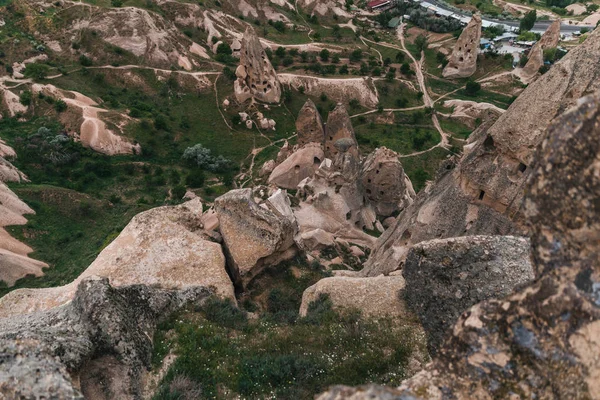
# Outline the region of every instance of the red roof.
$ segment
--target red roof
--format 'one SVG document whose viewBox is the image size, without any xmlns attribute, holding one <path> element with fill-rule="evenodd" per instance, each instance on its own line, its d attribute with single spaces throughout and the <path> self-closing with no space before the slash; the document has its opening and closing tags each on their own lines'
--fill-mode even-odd
<svg viewBox="0 0 600 400">
<path fill-rule="evenodd" d="M 367 5 L 368 8 L 373 8 L 388 4 L 390 3 L 390 0 L 372 0 L 374 1 L 370 1 Z"/>
</svg>

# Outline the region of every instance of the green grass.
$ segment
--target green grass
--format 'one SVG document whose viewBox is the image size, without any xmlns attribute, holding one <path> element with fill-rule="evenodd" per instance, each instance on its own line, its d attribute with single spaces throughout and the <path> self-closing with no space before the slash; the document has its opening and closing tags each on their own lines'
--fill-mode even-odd
<svg viewBox="0 0 600 400">
<path fill-rule="evenodd" d="M 435 178 L 440 162 L 448 156 L 450 152 L 439 147 L 420 155 L 411 157 L 403 158 L 401 160 L 405 173 L 409 176 L 416 192 L 420 191 L 428 180 L 432 180 Z"/>
<path fill-rule="evenodd" d="M 469 137 L 473 130 L 464 124 L 454 119 L 448 118 L 439 118 L 440 125 L 445 132 L 449 132 L 452 136 L 464 139 L 466 139 Z"/>
<path fill-rule="evenodd" d="M 355 131 L 358 142 L 362 152 L 366 154 L 378 147 L 384 146 L 401 154 L 407 154 L 428 149 L 436 144 L 441 140 L 438 132 L 430 125 L 426 116 L 419 125 L 415 126 L 408 121 L 404 124 L 391 125 L 367 123 L 361 124 L 355 124 Z"/>
</svg>

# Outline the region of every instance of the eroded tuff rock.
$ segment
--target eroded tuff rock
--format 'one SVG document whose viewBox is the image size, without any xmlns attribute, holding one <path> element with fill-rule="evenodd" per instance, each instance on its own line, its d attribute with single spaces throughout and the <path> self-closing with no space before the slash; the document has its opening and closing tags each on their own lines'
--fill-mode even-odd
<svg viewBox="0 0 600 400">
<path fill-rule="evenodd" d="M 557 19 L 550 25 L 539 41 L 537 41 L 531 49 L 528 55 L 528 60 L 524 68 L 518 72 L 523 83 L 530 83 L 538 74 L 539 70 L 544 64 L 543 50 L 557 47 L 560 37 L 560 32 L 561 20 Z"/>
<path fill-rule="evenodd" d="M 203 287 L 190 287 L 179 291 L 154 288 L 146 285 L 138 285 L 115 288 L 109 285 L 107 278 L 89 277 L 80 282 L 72 302 L 43 312 L 0 320 L 0 352 L 2 356 L 0 367 L 0 398 L 42 399 L 109 398 L 130 399 L 141 398 L 140 375 L 150 366 L 153 346 L 152 339 L 156 325 L 175 311 L 190 303 L 198 304 L 210 295 L 210 290 Z M 105 389 L 102 393 L 92 392 L 97 386 Z"/>
<path fill-rule="evenodd" d="M 313 176 L 316 170 L 324 159 L 324 154 L 321 143 L 308 143 L 303 147 L 295 151 L 284 161 L 274 168 L 268 179 L 268 183 L 287 189 L 296 189 L 299 183 L 305 179 Z"/>
<path fill-rule="evenodd" d="M 394 276 L 383 276 L 366 278 L 344 277 L 333 277 L 321 279 L 315 284 L 304 291 L 300 310 L 300 316 L 306 316 L 310 303 L 318 300 L 321 295 L 327 295 L 331 301 L 334 309 L 347 310 L 357 309 L 364 315 L 370 317 L 381 317 L 385 316 L 396 317 L 404 317 L 409 314 L 400 293 L 405 287 L 405 279 L 400 275 Z"/>
<path fill-rule="evenodd" d="M 445 161 L 441 167 L 435 182 L 420 192 L 413 203 L 398 218 L 396 224 L 380 237 L 362 273 L 366 276 L 375 276 L 400 268 L 411 245 L 424 240 L 471 235 L 509 235 L 520 234 L 526 232 L 525 219 L 521 208 L 526 178 L 530 175 L 534 151 L 543 139 L 543 134 L 554 117 L 575 104 L 578 98 L 600 88 L 600 30 L 593 31 L 584 43 L 572 50 L 536 81 L 529 85 L 496 122 L 491 119 L 484 122 L 469 138 L 462 157 Z"/>
<path fill-rule="evenodd" d="M 136 284 L 141 284 L 170 289 L 181 289 L 197 286 L 212 287 L 217 295 L 235 300 L 233 285 L 225 268 L 225 258 L 219 243 L 215 243 L 200 227 L 202 223 L 202 206 L 199 197 L 178 206 L 158 207 L 136 215 L 115 240 L 104 249 L 87 269 L 72 283 L 59 287 L 15 290 L 0 299 L 0 317 L 4 317 L 51 309 L 72 300 L 81 281 L 90 276 L 107 277 L 112 285 L 118 287 Z"/>
<path fill-rule="evenodd" d="M 492 298 L 499 298 L 510 294 L 515 287 L 530 282 L 534 277 L 534 272 L 529 260 L 530 246 L 528 239 L 510 236 L 468 236 L 463 237 L 426 241 L 415 245 L 409 252 L 402 274 L 406 280 L 406 287 L 404 294 L 407 304 L 419 317 L 428 335 L 429 352 L 433 355 L 441 344 L 447 332 L 463 311 L 480 302 Z"/>
<path fill-rule="evenodd" d="M 477 59 L 480 43 L 482 22 L 480 14 L 474 14 L 472 18 L 459 37 L 449 58 L 449 61 L 443 71 L 444 78 L 464 78 L 472 76 L 476 70 Z"/>
<path fill-rule="evenodd" d="M 299 146 L 303 146 L 309 143 L 316 143 L 323 144 L 325 139 L 325 131 L 322 119 L 320 114 L 312 100 L 308 99 L 301 109 L 296 120 L 297 142 Z"/>
<path fill-rule="evenodd" d="M 327 121 L 325 137 L 325 156 L 333 160 L 340 151 L 339 146 L 341 145 L 345 150 L 355 156 L 358 156 L 358 147 L 350 118 L 344 104 L 338 103 L 334 110 L 329 113 Z M 338 143 L 341 139 L 343 142 Z"/>
<path fill-rule="evenodd" d="M 279 103 L 282 91 L 281 85 L 273 68 L 256 34 L 252 28 L 248 26 L 242 39 L 242 47 L 240 53 L 240 64 L 236 70 L 237 79 L 234 83 L 234 90 L 236 99 L 241 103 L 249 99 L 254 99 L 262 102 L 271 103 Z"/>
<path fill-rule="evenodd" d="M 294 237 L 296 225 L 284 216 L 292 214 L 291 210 L 282 212 L 274 206 L 260 206 L 254 201 L 251 189 L 236 189 L 228 192 L 215 200 L 215 209 L 217 213 L 228 259 L 228 265 L 230 273 L 236 283 L 244 286 L 261 271 L 267 266 L 275 264 L 295 254 Z"/>
<path fill-rule="evenodd" d="M 565 113 L 552 124 L 537 159 L 531 168 L 534 172 L 528 183 L 525 211 L 532 228 L 531 242 L 536 282 L 503 299 L 485 301 L 463 313 L 435 360 L 426 369 L 407 381 L 398 389 L 381 389 L 375 398 L 385 399 L 394 394 L 414 399 L 467 398 L 485 399 L 515 397 L 528 398 L 585 399 L 600 397 L 600 310 L 598 296 L 600 265 L 600 230 L 597 200 L 600 189 L 600 176 L 597 172 L 600 155 L 600 93 L 579 100 L 579 106 Z M 359 389 L 344 388 L 344 397 L 340 397 L 340 388 L 320 396 L 321 400 L 340 398 L 364 399 Z"/>
<path fill-rule="evenodd" d="M 17 182 L 28 181 L 26 176 L 4 157 L 0 156 L 0 182 Z"/>
<path fill-rule="evenodd" d="M 384 147 L 377 149 L 367 157 L 362 166 L 360 177 L 361 183 L 364 188 L 366 196 L 374 207 L 378 215 L 383 216 L 389 216 L 402 210 L 406 207 L 411 204 L 416 195 L 413 188 L 410 180 L 404 172 L 397 153 Z"/>
</svg>

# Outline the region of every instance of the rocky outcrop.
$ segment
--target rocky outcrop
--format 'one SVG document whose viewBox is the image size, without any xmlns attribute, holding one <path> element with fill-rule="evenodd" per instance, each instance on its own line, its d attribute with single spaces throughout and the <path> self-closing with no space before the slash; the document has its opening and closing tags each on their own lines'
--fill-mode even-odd
<svg viewBox="0 0 600 400">
<path fill-rule="evenodd" d="M 248 26 L 242 39 L 242 47 L 240 53 L 240 64 L 236 70 L 237 79 L 234 83 L 234 90 L 236 99 L 241 103 L 251 99 L 267 103 L 279 103 L 282 91 L 281 85 L 273 68 L 256 34 L 252 28 Z"/>
<path fill-rule="evenodd" d="M 219 243 L 215 243 L 209 235 L 204 235 L 200 227 L 202 223 L 202 205 L 198 198 L 177 206 L 168 206 L 152 209 L 135 216 L 116 239 L 103 250 L 92 264 L 73 282 L 65 286 L 39 289 L 20 289 L 12 292 L 0 299 L 0 317 L 25 314 L 57 307 L 72 300 L 81 281 L 90 276 L 99 276 L 108 278 L 113 286 L 118 287 L 139 284 L 169 289 L 183 289 L 196 286 L 212 287 L 219 296 L 235 300 L 233 285 L 225 269 L 225 259 Z"/>
<path fill-rule="evenodd" d="M 266 267 L 277 263 L 294 255 L 295 251 L 294 241 L 295 225 L 283 214 L 288 214 L 292 211 L 283 213 L 277 210 L 276 207 L 260 206 L 254 201 L 251 189 L 238 189 L 229 192 L 215 200 L 215 209 L 217 213 L 228 259 L 229 272 L 237 284 L 244 286 Z"/>
<path fill-rule="evenodd" d="M 384 147 L 377 149 L 367 157 L 362 166 L 360 176 L 360 180 L 365 192 L 366 197 L 374 207 L 377 214 L 380 216 L 386 217 L 399 212 L 412 203 L 413 200 L 416 195 L 411 182 L 404 172 L 397 153 Z"/>
<path fill-rule="evenodd" d="M 331 301 L 334 309 L 343 311 L 358 310 L 366 317 L 404 317 L 409 314 L 400 293 L 405 287 L 405 280 L 401 275 L 395 276 L 382 276 L 369 278 L 339 277 L 324 278 L 308 288 L 303 293 L 300 311 L 300 316 L 306 316 L 312 302 L 319 300 L 321 296 L 326 295 Z"/>
<path fill-rule="evenodd" d="M 27 177 L 20 171 L 15 167 L 4 157 L 0 156 L 0 182 L 17 182 L 27 181 Z"/>
<path fill-rule="evenodd" d="M 467 26 L 463 30 L 455 45 L 453 50 L 449 58 L 449 61 L 443 71 L 443 76 L 450 79 L 457 78 L 464 78 L 469 77 L 475 73 L 480 43 L 482 23 L 481 16 L 475 13 Z"/>
<path fill-rule="evenodd" d="M 203 287 L 190 287 L 179 291 L 154 288 L 146 285 L 138 285 L 115 288 L 110 285 L 107 278 L 89 277 L 80 282 L 73 299 L 69 304 L 39 313 L 0 320 L 0 351 L 3 360 L 0 366 L 0 397 L 9 399 L 20 398 L 72 399 L 77 398 L 111 398 L 132 399 L 141 397 L 140 378 L 144 370 L 150 367 L 153 346 L 152 339 L 156 325 L 174 312 L 189 304 L 199 305 L 211 292 Z M 105 389 L 99 393 L 94 390 L 99 387 Z"/>
<path fill-rule="evenodd" d="M 528 60 L 524 68 L 518 72 L 518 74 L 524 84 L 529 84 L 538 74 L 539 70 L 544 64 L 543 50 L 551 48 L 556 48 L 560 39 L 560 32 L 561 20 L 557 19 L 550 25 L 539 41 L 534 44 L 528 55 Z"/>
<path fill-rule="evenodd" d="M 534 171 L 527 185 L 525 204 L 525 213 L 531 226 L 532 259 L 536 275 L 534 283 L 503 299 L 489 300 L 474 306 L 462 314 L 435 360 L 426 369 L 407 381 L 398 389 L 380 389 L 375 398 L 385 399 L 395 394 L 416 399 L 463 398 L 501 398 L 509 396 L 527 398 L 585 399 L 600 397 L 600 366 L 597 356 L 600 352 L 600 310 L 598 306 L 598 293 L 600 264 L 599 219 L 600 211 L 596 205 L 600 184 L 600 174 L 596 173 L 600 156 L 600 92 L 578 101 L 578 107 L 565 113 L 551 125 L 536 160 L 530 168 Z M 325 399 L 358 397 L 359 389 L 344 388 L 344 397 L 340 397 L 339 388 L 318 398 Z"/>
<path fill-rule="evenodd" d="M 299 146 L 303 146 L 309 143 L 316 143 L 323 144 L 325 139 L 325 132 L 323 122 L 320 114 L 312 100 L 308 99 L 301 109 L 296 120 L 296 124 L 297 142 Z"/>
<path fill-rule="evenodd" d="M 572 50 L 536 81 L 529 85 L 495 123 L 491 120 L 485 121 L 469 138 L 461 158 L 454 158 L 443 163 L 434 183 L 420 192 L 413 203 L 398 218 L 395 225 L 380 237 L 363 270 L 364 276 L 375 276 L 401 268 L 408 251 L 413 244 L 426 240 L 471 235 L 510 235 L 526 233 L 525 219 L 521 208 L 525 184 L 531 173 L 531 165 L 536 147 L 541 143 L 545 131 L 553 118 L 576 103 L 577 99 L 600 88 L 600 31 L 593 31 L 584 43 Z"/>
<path fill-rule="evenodd" d="M 315 143 L 310 143 L 305 146 L 297 150 L 293 153 L 284 161 L 274 168 L 268 179 L 268 183 L 287 189 L 296 189 L 299 183 L 305 179 L 313 176 L 316 170 L 324 159 L 324 153 L 321 144 Z"/>
<path fill-rule="evenodd" d="M 354 156 L 358 156 L 358 147 L 350 118 L 344 104 L 338 103 L 334 110 L 329 113 L 326 126 L 325 149 L 325 156 L 332 159 L 340 152 L 339 146 L 341 146 L 345 149 L 344 152 L 348 152 Z"/>
<path fill-rule="evenodd" d="M 428 345 L 430 354 L 434 355 L 449 330 L 463 311 L 480 302 L 492 298 L 501 298 L 511 293 L 514 288 L 530 282 L 534 277 L 534 272 L 529 260 L 530 246 L 528 239 L 509 236 L 468 236 L 456 238 L 431 240 L 419 243 L 410 250 L 402 273 L 406 281 L 406 288 L 404 294 L 407 304 L 419 317 L 428 336 Z"/>
</svg>

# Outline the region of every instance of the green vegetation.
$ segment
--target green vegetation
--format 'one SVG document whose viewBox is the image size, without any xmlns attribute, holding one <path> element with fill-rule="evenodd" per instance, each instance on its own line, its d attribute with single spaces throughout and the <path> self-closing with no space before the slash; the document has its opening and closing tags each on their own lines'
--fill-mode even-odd
<svg viewBox="0 0 600 400">
<path fill-rule="evenodd" d="M 537 19 L 537 13 L 535 9 L 526 13 L 524 17 L 522 18 L 520 22 L 520 26 L 519 26 L 521 31 L 530 31 L 533 27 Z M 551 1 L 553 0 L 548 0 Z"/>
</svg>

